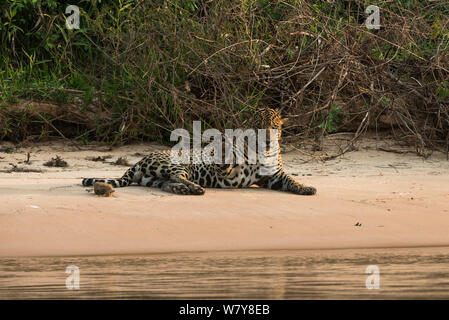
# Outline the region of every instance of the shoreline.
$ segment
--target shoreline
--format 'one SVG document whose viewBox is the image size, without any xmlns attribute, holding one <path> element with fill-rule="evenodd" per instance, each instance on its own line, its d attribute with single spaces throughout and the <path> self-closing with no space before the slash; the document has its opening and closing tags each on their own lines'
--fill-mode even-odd
<svg viewBox="0 0 449 320">
<path fill-rule="evenodd" d="M 113 159 L 120 156 L 147 152 L 156 148 L 146 145 L 132 145 L 104 152 L 60 150 L 52 146 L 41 146 L 31 150 L 32 167 L 40 167 L 42 163 L 57 154 L 69 163 L 69 168 L 46 168 L 44 173 L 0 173 L 0 257 L 76 256 L 158 254 L 215 251 L 302 250 L 376 249 L 423 247 L 449 247 L 449 192 L 449 162 L 435 155 L 426 160 L 410 154 L 398 154 L 367 150 L 356 151 L 334 160 L 323 163 L 310 161 L 306 163 L 296 151 L 283 154 L 286 172 L 302 183 L 316 187 L 319 193 L 314 196 L 300 196 L 277 191 L 254 188 L 233 190 L 223 189 L 207 189 L 204 196 L 177 196 L 155 189 L 136 186 L 117 188 L 113 198 L 99 198 L 80 184 L 82 177 L 118 177 L 126 170 L 126 166 L 112 166 L 106 163 L 85 160 L 86 156 L 111 155 Z M 25 157 L 27 149 L 18 153 L 1 155 L 0 169 L 7 168 L 9 164 Z M 128 157 L 130 163 L 137 161 L 141 155 Z"/>
<path fill-rule="evenodd" d="M 85 254 L 51 255 L 26 255 L 0 256 L 0 259 L 7 259 L 50 258 L 78 258 L 101 257 L 114 257 L 153 256 L 184 255 L 215 255 L 232 255 L 251 254 L 255 255 L 261 253 L 277 254 L 281 255 L 287 252 L 300 252 L 305 253 L 312 252 L 316 253 L 317 252 L 350 251 L 359 250 L 365 252 L 371 250 L 376 251 L 384 249 L 401 250 L 420 250 L 445 249 L 449 249 L 449 244 L 443 244 L 441 245 L 428 245 L 381 247 L 358 247 L 336 248 L 301 248 L 297 249 L 293 248 L 289 249 L 246 249 L 224 250 L 214 250 L 208 251 L 204 250 L 180 251 L 164 251 L 142 252 L 137 252 L 117 253 L 111 254 L 107 253 L 101 254 Z"/>
</svg>

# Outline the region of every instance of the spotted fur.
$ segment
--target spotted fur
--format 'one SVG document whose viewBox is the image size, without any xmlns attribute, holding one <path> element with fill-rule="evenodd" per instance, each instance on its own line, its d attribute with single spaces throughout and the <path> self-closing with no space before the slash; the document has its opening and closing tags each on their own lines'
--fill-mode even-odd
<svg viewBox="0 0 449 320">
<path fill-rule="evenodd" d="M 312 195 L 316 193 L 316 188 L 300 184 L 283 171 L 282 160 L 279 149 L 268 149 L 267 154 L 273 154 L 277 156 L 277 160 L 270 167 L 258 161 L 254 164 L 250 164 L 245 156 L 245 164 L 220 165 L 200 163 L 196 164 L 192 161 L 188 164 L 174 164 L 170 159 L 170 152 L 152 152 L 134 165 L 119 179 L 107 179 L 85 178 L 82 182 L 83 186 L 90 186 L 97 182 L 104 182 L 116 187 L 124 187 L 134 183 L 149 187 L 156 187 L 171 193 L 187 195 L 201 195 L 205 193 L 205 188 L 244 188 L 254 185 L 265 188 L 289 192 L 302 195 Z M 279 141 L 281 134 L 283 120 L 277 112 L 269 108 L 262 108 L 257 110 L 253 118 L 247 126 L 251 128 L 277 129 Z M 201 158 L 201 154 L 191 151 L 191 160 Z M 271 170 L 269 175 L 261 175 L 261 169 Z"/>
</svg>

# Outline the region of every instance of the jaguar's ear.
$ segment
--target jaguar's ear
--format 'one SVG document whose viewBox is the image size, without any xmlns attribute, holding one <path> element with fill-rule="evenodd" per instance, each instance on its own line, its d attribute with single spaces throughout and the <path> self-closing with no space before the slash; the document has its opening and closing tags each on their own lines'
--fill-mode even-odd
<svg viewBox="0 0 449 320">
<path fill-rule="evenodd" d="M 282 124 L 284 124 L 288 122 L 290 120 L 287 118 L 282 118 L 281 120 Z"/>
</svg>

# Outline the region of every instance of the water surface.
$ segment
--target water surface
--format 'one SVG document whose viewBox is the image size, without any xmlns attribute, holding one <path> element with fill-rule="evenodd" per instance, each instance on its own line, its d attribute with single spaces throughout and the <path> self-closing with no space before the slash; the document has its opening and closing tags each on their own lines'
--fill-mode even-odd
<svg viewBox="0 0 449 320">
<path fill-rule="evenodd" d="M 140 255 L 55 257 L 0 258 L 0 299 L 182 299 L 373 299 L 390 299 L 394 298 L 409 299 L 449 299 L 449 248 L 408 248 L 404 249 L 297 250 L 274 251 L 181 253 Z M 80 269 L 80 290 L 67 290 L 65 268 L 74 264 Z M 380 289 L 368 290 L 365 283 L 368 276 L 365 272 L 368 265 L 377 265 L 380 272 Z"/>
</svg>

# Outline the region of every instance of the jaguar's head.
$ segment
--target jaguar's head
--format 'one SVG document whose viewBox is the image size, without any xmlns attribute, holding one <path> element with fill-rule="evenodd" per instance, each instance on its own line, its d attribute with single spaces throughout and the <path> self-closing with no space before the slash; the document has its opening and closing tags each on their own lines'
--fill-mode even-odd
<svg viewBox="0 0 449 320">
<path fill-rule="evenodd" d="M 281 136 L 282 130 L 282 125 L 286 122 L 287 118 L 282 118 L 280 114 L 276 111 L 270 108 L 266 107 L 256 108 L 253 118 L 250 122 L 253 129 L 266 129 L 268 130 L 273 129 L 277 129 L 278 133 L 278 140 Z"/>
</svg>

